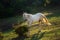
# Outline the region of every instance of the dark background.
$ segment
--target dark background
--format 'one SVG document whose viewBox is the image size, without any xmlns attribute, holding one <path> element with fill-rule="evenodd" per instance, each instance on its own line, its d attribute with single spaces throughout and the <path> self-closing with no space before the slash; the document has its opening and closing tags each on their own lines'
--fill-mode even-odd
<svg viewBox="0 0 60 40">
<path fill-rule="evenodd" d="M 18 15 L 22 15 L 23 12 L 27 12 L 31 13 L 40 12 L 44 10 L 44 8 L 50 7 L 50 6 L 54 7 L 58 5 L 60 5 L 60 0 L 0 0 L 0 18 L 5 18 L 14 16 Z"/>
</svg>

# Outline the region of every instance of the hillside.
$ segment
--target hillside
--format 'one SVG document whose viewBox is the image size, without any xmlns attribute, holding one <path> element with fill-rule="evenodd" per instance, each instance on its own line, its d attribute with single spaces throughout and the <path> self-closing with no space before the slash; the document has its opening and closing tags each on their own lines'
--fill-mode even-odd
<svg viewBox="0 0 60 40">
<path fill-rule="evenodd" d="M 3 23 L 5 21 L 7 22 L 7 25 L 8 23 L 12 23 L 12 22 L 15 23 L 15 24 L 12 25 L 13 28 L 12 29 L 5 30 L 4 32 L 0 33 L 0 38 L 1 40 L 60 40 L 60 8 L 59 7 L 55 7 L 55 8 L 49 8 L 49 9 L 47 8 L 46 10 L 42 11 L 46 13 L 53 13 L 50 15 L 47 16 L 48 20 L 51 22 L 52 25 L 51 26 L 38 26 L 39 25 L 31 26 L 30 28 L 28 28 L 26 22 L 19 23 L 22 21 L 22 17 L 12 17 L 12 18 L 0 19 L 1 20 L 1 23 L 0 24 Z M 17 20 L 19 20 L 17 21 Z M 16 22 L 15 21 L 16 21 Z M 18 23 L 17 22 L 18 22 Z M 17 24 L 16 24 L 17 23 Z M 2 38 L 1 38 L 2 37 Z"/>
</svg>

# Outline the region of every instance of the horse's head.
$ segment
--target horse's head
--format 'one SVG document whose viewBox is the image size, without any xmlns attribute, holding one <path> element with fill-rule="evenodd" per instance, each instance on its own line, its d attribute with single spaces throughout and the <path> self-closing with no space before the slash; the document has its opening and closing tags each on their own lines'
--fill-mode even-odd
<svg viewBox="0 0 60 40">
<path fill-rule="evenodd" d="M 23 18 L 24 20 L 28 20 L 31 15 L 25 12 L 24 14 L 23 12 Z"/>
</svg>

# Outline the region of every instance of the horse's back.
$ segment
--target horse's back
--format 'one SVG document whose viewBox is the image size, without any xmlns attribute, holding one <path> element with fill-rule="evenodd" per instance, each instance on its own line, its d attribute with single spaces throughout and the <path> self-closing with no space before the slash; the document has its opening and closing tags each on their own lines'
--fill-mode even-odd
<svg viewBox="0 0 60 40">
<path fill-rule="evenodd" d="M 31 16 L 31 19 L 34 21 L 38 21 L 40 19 L 41 15 L 41 13 L 36 13 L 36 14 Z"/>
</svg>

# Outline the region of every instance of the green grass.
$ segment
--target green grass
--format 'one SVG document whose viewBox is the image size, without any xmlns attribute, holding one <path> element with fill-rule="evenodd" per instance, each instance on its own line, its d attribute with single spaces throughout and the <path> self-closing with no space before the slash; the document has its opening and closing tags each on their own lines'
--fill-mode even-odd
<svg viewBox="0 0 60 40">
<path fill-rule="evenodd" d="M 26 39 L 26 40 L 59 40 L 60 39 L 60 36 L 59 36 L 60 35 L 60 25 L 59 24 L 60 24 L 60 11 L 59 11 L 60 9 L 59 8 L 52 8 L 52 10 L 50 9 L 49 10 L 46 10 L 47 12 L 51 12 L 52 13 L 52 15 L 49 15 L 47 16 L 48 19 L 52 23 L 52 26 L 49 26 L 50 28 L 48 29 L 48 26 L 47 27 L 44 27 L 45 29 L 44 31 L 42 27 L 42 31 L 44 34 L 41 36 L 41 34 L 38 33 L 39 30 L 38 31 L 39 27 L 38 27 L 38 29 L 33 29 L 33 27 L 31 28 L 32 31 L 30 33 L 32 37 Z M 37 38 L 37 37 L 41 37 L 41 38 Z M 45 33 L 44 32 L 45 32 Z M 36 34 L 36 35 L 35 35 Z M 39 34 L 39 35 L 38 34 Z M 40 35 L 40 36 L 39 36 Z M 36 36 L 36 37 L 35 37 Z"/>
<path fill-rule="evenodd" d="M 29 37 L 28 38 L 20 38 L 20 40 L 60 40 L 60 9 L 57 6 L 56 8 L 52 8 L 47 10 L 48 9 L 44 10 L 44 13 L 46 10 L 47 12 L 53 13 L 50 15 L 47 16 L 48 20 L 51 22 L 52 25 L 51 26 L 32 26 L 29 28 L 29 31 L 23 34 L 27 34 Z M 24 22 L 21 24 L 14 25 L 14 29 L 12 30 L 11 31 L 7 30 L 6 32 L 2 33 L 3 38 L 1 40 L 3 39 L 3 40 L 12 40 L 13 38 L 16 38 L 19 37 L 19 34 L 18 34 L 14 31 L 20 27 L 27 27 L 27 24 Z M 18 17 L 12 17 L 12 18 L 0 19 L 1 22 L 4 22 L 4 20 L 8 23 L 11 23 L 14 22 L 14 23 L 19 23 L 23 21 L 22 17 L 21 16 L 18 16 Z M 19 32 L 23 31 L 24 29 L 22 30 L 19 29 Z M 41 32 L 40 32 L 40 28 L 41 28 Z M 18 39 L 19 40 L 19 38 Z M 2 20 L 2 21 L 1 20 Z M 3 23 L 4 24 L 4 23 Z M 1 24 L 0 24 L 1 25 Z M 41 27 L 42 27 L 42 28 Z"/>
</svg>

